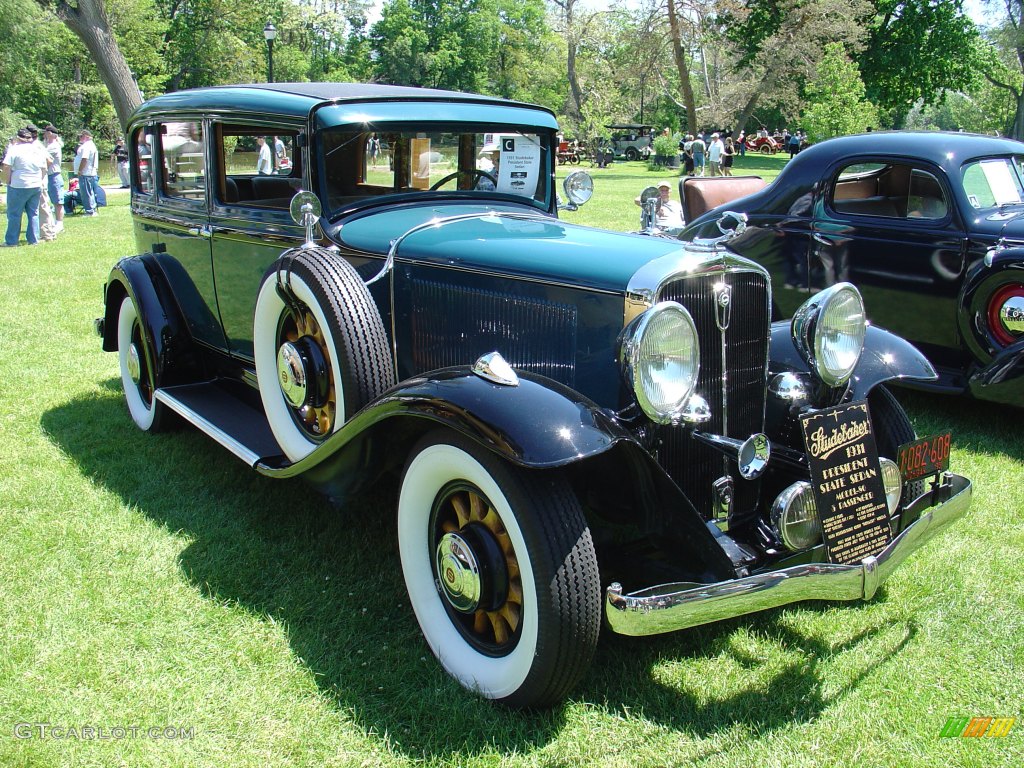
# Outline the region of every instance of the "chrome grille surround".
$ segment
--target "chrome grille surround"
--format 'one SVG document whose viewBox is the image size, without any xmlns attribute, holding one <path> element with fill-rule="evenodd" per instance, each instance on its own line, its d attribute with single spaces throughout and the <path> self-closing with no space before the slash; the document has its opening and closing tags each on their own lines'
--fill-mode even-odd
<svg viewBox="0 0 1024 768">
<path fill-rule="evenodd" d="M 696 391 L 709 403 L 713 418 L 701 427 L 702 431 L 744 439 L 764 428 L 771 313 L 770 279 L 764 269 L 754 263 L 720 248 L 709 250 L 688 248 L 676 255 L 653 261 L 635 274 L 628 289 L 624 310 L 626 315 L 642 312 L 649 303 L 668 300 L 680 302 L 690 312 L 697 326 L 702 363 Z M 724 459 L 721 454 L 689 438 L 685 426 L 667 426 L 660 429 L 659 462 L 707 520 L 715 517 L 713 483 L 725 474 L 734 478 L 736 491 L 732 514 L 745 517 L 757 508 L 760 482 L 740 479 L 735 463 Z M 729 296 L 729 310 L 727 318 L 720 301 L 724 292 Z"/>
</svg>

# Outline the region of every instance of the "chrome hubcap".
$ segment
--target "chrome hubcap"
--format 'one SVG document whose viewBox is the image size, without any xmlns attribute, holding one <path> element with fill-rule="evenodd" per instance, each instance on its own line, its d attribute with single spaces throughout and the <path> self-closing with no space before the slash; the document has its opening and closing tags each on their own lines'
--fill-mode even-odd
<svg viewBox="0 0 1024 768">
<path fill-rule="evenodd" d="M 476 610 L 480 602 L 482 583 L 479 565 L 470 545 L 458 533 L 448 533 L 443 536 L 437 546 L 436 557 L 437 570 L 442 593 L 450 605 L 456 610 L 463 613 L 470 613 Z"/>
<path fill-rule="evenodd" d="M 286 341 L 279 349 L 277 359 L 279 380 L 282 392 L 292 407 L 297 408 L 301 406 L 306 402 L 307 394 L 307 375 L 302 356 L 295 344 Z"/>
<path fill-rule="evenodd" d="M 139 353 L 138 349 L 135 343 L 131 343 L 127 352 L 127 367 L 128 373 L 132 381 L 138 386 L 141 378 L 141 369 Z"/>
</svg>

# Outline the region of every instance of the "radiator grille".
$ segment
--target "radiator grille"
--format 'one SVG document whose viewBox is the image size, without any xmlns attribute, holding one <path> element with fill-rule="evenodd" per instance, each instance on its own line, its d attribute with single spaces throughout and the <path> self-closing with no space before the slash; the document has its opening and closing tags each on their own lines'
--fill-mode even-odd
<svg viewBox="0 0 1024 768">
<path fill-rule="evenodd" d="M 732 272 L 689 277 L 667 284 L 658 299 L 677 301 L 688 309 L 696 324 L 700 341 L 701 367 L 696 392 L 707 400 L 713 415 L 712 420 L 699 428 L 710 433 L 725 434 L 723 416 L 727 402 L 728 436 L 743 439 L 763 429 L 766 388 L 766 371 L 770 326 L 770 316 L 767 279 L 758 272 Z M 683 429 L 666 427 L 658 460 L 706 518 L 712 515 L 711 483 L 725 472 L 722 455 L 683 436 Z M 723 281 L 732 287 L 731 318 L 725 334 L 727 370 L 723 371 L 720 333 L 716 321 L 714 284 Z M 741 514 L 757 507 L 758 483 L 739 479 L 734 462 L 730 462 L 729 471 L 735 479 L 735 512 Z"/>
<path fill-rule="evenodd" d="M 450 284 L 415 279 L 412 283 L 411 347 L 417 372 L 446 367 L 471 364 L 482 354 L 497 350 L 515 369 L 543 375 L 571 387 L 575 387 L 575 363 L 578 319 L 576 307 L 544 300 L 456 286 Z"/>
</svg>

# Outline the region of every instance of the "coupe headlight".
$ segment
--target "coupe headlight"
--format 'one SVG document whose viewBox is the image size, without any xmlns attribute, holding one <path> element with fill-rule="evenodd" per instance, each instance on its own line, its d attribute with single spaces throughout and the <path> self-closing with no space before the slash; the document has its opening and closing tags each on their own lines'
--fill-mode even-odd
<svg viewBox="0 0 1024 768">
<path fill-rule="evenodd" d="M 863 301 L 857 289 L 850 283 L 838 283 L 813 296 L 798 309 L 794 315 L 791 326 L 794 343 L 801 354 L 825 384 L 833 387 L 845 384 L 853 373 L 863 349 L 866 330 L 866 321 Z"/>
<path fill-rule="evenodd" d="M 694 391 L 699 370 L 699 346 L 694 322 L 687 309 L 675 302 L 668 301 L 659 303 L 639 316 L 627 327 L 621 349 L 621 361 L 627 382 L 633 390 L 641 408 L 650 419 L 658 423 L 670 423 L 684 406 Z"/>
</svg>

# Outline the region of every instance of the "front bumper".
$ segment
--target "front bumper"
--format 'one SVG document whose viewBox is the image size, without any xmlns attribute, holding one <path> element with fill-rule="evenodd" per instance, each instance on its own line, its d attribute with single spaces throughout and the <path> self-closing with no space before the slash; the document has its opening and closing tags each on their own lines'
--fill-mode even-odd
<svg viewBox="0 0 1024 768">
<path fill-rule="evenodd" d="M 972 487 L 970 480 L 957 475 L 950 475 L 950 496 L 946 501 L 930 506 L 931 494 L 927 494 L 916 502 L 905 514 L 913 515 L 915 505 L 927 506 L 920 517 L 897 536 L 884 550 L 856 565 L 840 565 L 825 563 L 811 563 L 713 584 L 677 583 L 654 586 L 626 595 L 622 594 L 622 586 L 613 582 L 606 591 L 605 610 L 610 629 L 619 634 L 638 636 L 674 631 L 805 600 L 841 600 L 870 599 L 876 590 L 909 555 L 964 514 L 971 503 Z"/>
</svg>

